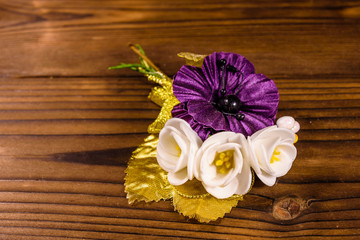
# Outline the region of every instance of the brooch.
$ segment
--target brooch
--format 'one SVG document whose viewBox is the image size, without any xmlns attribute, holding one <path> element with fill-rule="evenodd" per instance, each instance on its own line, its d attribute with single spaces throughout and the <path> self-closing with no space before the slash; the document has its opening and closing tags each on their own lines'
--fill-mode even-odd
<svg viewBox="0 0 360 240">
<path fill-rule="evenodd" d="M 167 76 L 148 58 L 140 45 L 130 45 L 131 49 L 139 56 L 139 63 L 133 64 L 122 63 L 108 69 L 118 69 L 127 68 L 144 74 L 149 81 L 157 84 L 150 92 L 149 99 L 161 107 L 159 115 L 148 128 L 149 135 L 139 147 L 134 151 L 125 171 L 125 190 L 129 202 L 171 200 L 175 210 L 187 217 L 196 219 L 201 222 L 213 221 L 224 216 L 251 190 L 256 176 L 267 186 L 273 186 L 277 178 L 285 175 L 290 169 L 297 155 L 297 151 L 294 145 L 298 139 L 299 124 L 293 117 L 285 116 L 276 120 L 277 109 L 279 101 L 279 94 L 274 81 L 261 74 L 257 74 L 252 63 L 243 56 L 233 53 L 218 52 L 208 55 L 201 55 L 189 53 L 179 53 L 178 56 L 186 59 L 186 65 L 182 66 L 173 79 Z"/>
</svg>

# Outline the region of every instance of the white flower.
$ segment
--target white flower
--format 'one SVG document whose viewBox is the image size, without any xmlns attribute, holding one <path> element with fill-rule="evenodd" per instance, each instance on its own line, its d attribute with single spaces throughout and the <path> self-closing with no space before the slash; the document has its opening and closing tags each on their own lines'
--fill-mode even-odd
<svg viewBox="0 0 360 240">
<path fill-rule="evenodd" d="M 188 180 L 192 179 L 193 177 L 194 158 L 197 151 L 201 145 L 202 141 L 186 121 L 177 118 L 173 118 L 168 120 L 159 135 L 159 141 L 157 147 L 157 160 L 162 169 L 168 172 L 168 181 L 173 185 L 182 185 Z"/>
<path fill-rule="evenodd" d="M 242 144 L 248 145 L 245 138 L 242 134 L 237 134 L 233 132 L 221 132 L 211 136 L 203 143 L 196 156 L 194 172 L 195 177 L 202 182 L 203 185 L 207 192 L 219 199 L 227 198 L 235 194 L 243 194 L 247 193 L 251 186 L 252 180 L 252 175 L 250 167 L 248 163 L 244 158 L 242 151 L 244 147 Z"/>
<path fill-rule="evenodd" d="M 295 134 L 296 133 L 300 130 L 300 125 L 293 117 L 289 116 L 283 116 L 277 120 L 276 125 L 281 128 L 284 128 L 292 130 Z"/>
<path fill-rule="evenodd" d="M 253 169 L 261 181 L 268 186 L 272 186 L 275 184 L 276 178 L 285 175 L 290 169 L 297 153 L 296 149 L 293 144 L 295 140 L 295 134 L 292 130 L 275 126 L 271 126 L 263 129 L 257 132 L 250 137 L 248 137 L 248 141 L 250 148 L 249 152 L 252 156 L 250 158 L 250 164 Z"/>
</svg>

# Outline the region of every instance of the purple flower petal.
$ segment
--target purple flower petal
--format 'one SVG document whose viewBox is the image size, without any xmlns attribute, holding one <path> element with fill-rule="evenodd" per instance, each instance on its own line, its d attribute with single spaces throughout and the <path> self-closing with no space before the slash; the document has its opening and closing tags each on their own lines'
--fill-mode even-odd
<svg viewBox="0 0 360 240">
<path fill-rule="evenodd" d="M 187 104 L 188 113 L 200 124 L 210 128 L 212 128 L 216 131 L 221 131 L 230 130 L 230 127 L 228 122 L 224 114 L 217 110 L 211 103 L 204 101 L 188 101 Z"/>
<path fill-rule="evenodd" d="M 203 80 L 204 76 L 201 69 L 193 66 L 184 65 L 179 70 L 174 78 L 173 87 L 173 92 L 176 98 L 181 102 L 185 102 L 189 100 L 207 100 L 212 94 L 212 88 Z"/>
<path fill-rule="evenodd" d="M 247 136 L 251 135 L 255 130 L 255 128 L 251 125 L 253 124 L 248 124 L 248 122 L 243 120 L 241 121 L 240 121 L 233 116 L 227 116 L 228 122 L 229 120 L 230 129 L 226 131 L 232 131 L 237 133 L 241 133 Z"/>
<path fill-rule="evenodd" d="M 218 60 L 225 59 L 229 65 L 230 65 L 241 71 L 245 78 L 249 74 L 255 73 L 255 69 L 253 65 L 249 60 L 242 56 L 237 54 L 220 52 L 215 52 L 204 59 L 202 70 L 204 74 L 205 79 L 214 90 L 218 92 L 221 88 L 221 72 L 217 64 Z M 225 71 L 225 79 L 227 80 L 226 89 L 229 92 L 238 85 L 241 79 L 241 73 L 233 73 L 229 71 Z"/>
<path fill-rule="evenodd" d="M 187 121 L 194 131 L 198 133 L 199 136 L 203 141 L 208 138 L 208 136 L 214 131 L 210 128 L 200 124 L 196 121 L 194 119 L 188 112 L 188 111 L 186 108 L 186 104 L 182 103 L 181 103 L 173 107 L 172 113 L 172 117 L 177 118 L 183 119 L 183 120 Z"/>
<path fill-rule="evenodd" d="M 249 112 L 257 115 L 261 118 L 262 116 L 264 119 L 272 119 L 271 126 L 275 119 L 279 100 L 279 96 L 278 91 L 274 82 L 262 74 L 251 74 L 244 79 L 242 88 L 240 90 L 238 96 L 243 105 L 242 111 Z M 263 122 L 270 123 L 266 120 Z"/>
</svg>

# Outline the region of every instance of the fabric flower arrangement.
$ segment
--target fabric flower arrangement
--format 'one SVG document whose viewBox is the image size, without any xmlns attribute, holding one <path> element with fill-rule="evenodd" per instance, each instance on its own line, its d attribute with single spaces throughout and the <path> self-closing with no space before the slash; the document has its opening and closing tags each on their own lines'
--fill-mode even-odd
<svg viewBox="0 0 360 240">
<path fill-rule="evenodd" d="M 298 138 L 296 134 L 300 128 L 299 123 L 289 116 L 279 118 L 275 124 L 279 95 L 274 82 L 262 74 L 256 74 L 255 69 L 251 62 L 241 55 L 221 52 L 206 56 L 180 52 L 179 56 L 185 58 L 187 62 L 172 79 L 168 77 L 149 60 L 140 45 L 130 45 L 131 49 L 140 56 L 140 64 L 121 64 L 110 69 L 128 68 L 145 74 L 149 80 L 160 85 L 153 88 L 149 96 L 152 101 L 161 106 L 160 114 L 148 129 L 150 136 L 134 151 L 126 169 L 125 190 L 130 203 L 137 201 L 155 201 L 171 199 L 175 210 L 190 218 L 194 218 L 201 222 L 208 222 L 224 216 L 250 191 L 254 182 L 255 174 L 266 186 L 274 186 L 277 178 L 285 175 L 290 169 L 298 153 L 294 145 Z"/>
</svg>

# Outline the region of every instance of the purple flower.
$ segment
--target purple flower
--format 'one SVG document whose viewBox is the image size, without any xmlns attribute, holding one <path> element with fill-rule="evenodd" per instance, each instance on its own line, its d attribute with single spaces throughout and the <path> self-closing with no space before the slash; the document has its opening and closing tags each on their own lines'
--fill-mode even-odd
<svg viewBox="0 0 360 240">
<path fill-rule="evenodd" d="M 192 128 L 195 130 L 203 141 L 211 134 L 223 131 L 230 131 L 243 134 L 248 136 L 261 129 L 274 124 L 279 100 L 279 95 L 275 83 L 262 74 L 255 74 L 255 70 L 253 64 L 243 56 L 232 53 L 219 52 L 211 54 L 205 58 L 201 69 L 193 66 L 183 65 L 174 78 L 173 87 L 173 94 L 181 102 L 172 109 L 172 117 L 183 119 L 189 123 Z"/>
</svg>

